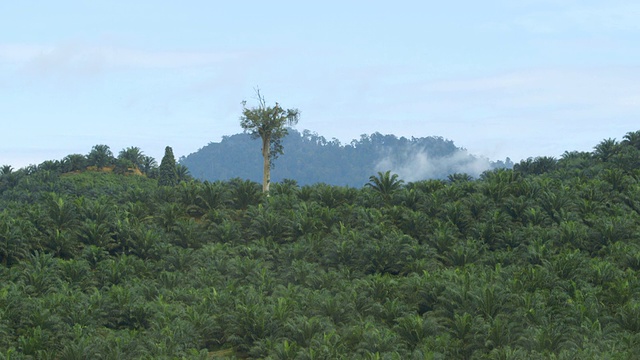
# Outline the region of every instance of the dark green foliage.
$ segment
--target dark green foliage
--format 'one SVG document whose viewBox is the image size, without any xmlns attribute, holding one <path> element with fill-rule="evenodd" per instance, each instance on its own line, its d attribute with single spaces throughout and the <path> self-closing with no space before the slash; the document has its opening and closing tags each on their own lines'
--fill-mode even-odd
<svg viewBox="0 0 640 360">
<path fill-rule="evenodd" d="M 10 165 L 2 165 L 0 168 L 0 175 L 8 175 L 12 173 L 13 171 L 13 167 Z"/>
<path fill-rule="evenodd" d="M 552 157 L 545 156 L 543 157 L 538 157 L 534 159 L 530 158 L 524 160 L 519 163 L 514 165 L 513 169 L 518 172 L 526 174 L 541 174 L 555 170 L 557 164 L 557 160 Z"/>
<path fill-rule="evenodd" d="M 135 164 L 131 161 L 127 159 L 123 158 L 120 158 L 115 161 L 115 166 L 113 170 L 115 174 L 130 174 L 137 168 Z"/>
<path fill-rule="evenodd" d="M 140 169 L 143 167 L 143 163 L 145 156 L 139 147 L 129 147 L 120 151 L 118 158 L 120 160 L 127 160 L 131 165 L 133 167 Z"/>
<path fill-rule="evenodd" d="M 177 182 L 183 182 L 188 181 L 192 179 L 189 169 L 185 166 L 181 164 L 176 164 L 176 171 L 175 169 L 176 174 Z"/>
<path fill-rule="evenodd" d="M 378 172 L 378 176 L 370 176 L 369 181 L 366 185 L 377 193 L 381 196 L 385 203 L 389 203 L 391 201 L 393 194 L 397 192 L 401 187 L 404 181 L 398 179 L 398 174 L 391 174 L 391 171 L 387 171 L 385 172 Z"/>
<path fill-rule="evenodd" d="M 640 172 L 631 165 L 637 155 L 631 132 L 610 156 L 604 157 L 604 147 L 588 154 L 567 153 L 559 159 L 532 160 L 530 168 L 488 170 L 476 180 L 459 173 L 446 180 L 429 180 L 406 183 L 386 171 L 370 177 L 369 185 L 356 188 L 320 184 L 299 186 L 293 181 L 276 182 L 267 198 L 255 181 L 237 179 L 212 182 L 184 181 L 176 186 L 160 186 L 154 178 L 88 170 L 63 173 L 64 161 L 16 170 L 3 168 L 0 198 L 0 358 L 84 359 L 89 358 L 196 359 L 221 358 L 426 359 L 635 359 L 640 351 Z M 552 165 L 542 171 L 537 165 Z"/>
<path fill-rule="evenodd" d="M 149 175 L 147 176 L 153 177 L 157 175 L 156 173 L 158 169 L 157 168 L 157 164 L 156 160 L 152 157 L 146 155 L 142 157 L 140 165 L 140 169 L 143 173 Z"/>
<path fill-rule="evenodd" d="M 112 164 L 115 160 L 112 152 L 108 146 L 103 144 L 99 144 L 94 146 L 91 151 L 87 156 L 88 166 L 94 166 L 98 168 L 103 168 Z"/>
<path fill-rule="evenodd" d="M 593 153 L 595 157 L 603 162 L 607 162 L 620 150 L 619 143 L 614 139 L 609 138 L 609 139 L 604 140 L 600 143 L 594 147 L 594 151 Z"/>
<path fill-rule="evenodd" d="M 158 184 L 162 186 L 172 186 L 178 184 L 178 175 L 176 167 L 176 163 L 172 148 L 168 146 L 165 149 L 165 153 L 161 161 L 160 168 L 159 166 Z"/>
<path fill-rule="evenodd" d="M 84 155 L 78 154 L 72 154 L 65 157 L 62 161 L 62 172 L 64 173 L 76 171 L 80 171 L 84 170 L 88 165 L 88 159 Z"/>
<path fill-rule="evenodd" d="M 246 108 L 246 102 L 243 102 L 243 113 L 240 124 L 243 129 L 247 133 L 254 139 L 260 138 L 263 142 L 261 150 L 265 152 L 269 161 L 269 166 L 273 168 L 273 161 L 285 152 L 282 144 L 282 140 L 288 133 L 287 125 L 291 126 L 297 124 L 299 117 L 299 111 L 296 109 L 284 109 L 276 102 L 274 107 L 267 106 L 264 98 L 256 88 L 256 95 L 259 103 L 258 107 L 250 108 Z"/>
</svg>

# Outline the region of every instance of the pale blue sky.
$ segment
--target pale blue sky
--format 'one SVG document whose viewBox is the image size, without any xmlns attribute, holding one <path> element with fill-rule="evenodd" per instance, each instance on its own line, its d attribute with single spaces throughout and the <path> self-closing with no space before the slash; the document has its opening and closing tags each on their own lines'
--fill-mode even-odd
<svg viewBox="0 0 640 360">
<path fill-rule="evenodd" d="M 76 153 L 87 154 L 94 144 L 108 144 L 115 153 L 128 146 L 139 146 L 145 153 L 160 159 L 166 145 L 172 146 L 177 157 L 188 154 L 221 137 L 241 132 L 239 121 L 242 99 L 253 103 L 253 88 L 258 85 L 268 101 L 300 109 L 302 116 L 297 128 L 313 130 L 321 135 L 346 142 L 376 131 L 409 137 L 444 136 L 473 153 L 496 160 L 509 156 L 514 161 L 537 155 L 559 156 L 566 150 L 589 151 L 604 138 L 621 138 L 627 132 L 640 129 L 640 3 L 635 1 L 543 0 L 433 1 L 326 1 L 310 4 L 300 1 L 27 1 L 0 2 L 0 115 L 2 119 L 1 163 L 20 167 Z"/>
</svg>

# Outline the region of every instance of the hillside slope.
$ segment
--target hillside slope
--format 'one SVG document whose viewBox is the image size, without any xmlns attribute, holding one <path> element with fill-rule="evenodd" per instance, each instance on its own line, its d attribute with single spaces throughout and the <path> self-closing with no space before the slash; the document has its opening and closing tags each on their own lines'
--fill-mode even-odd
<svg viewBox="0 0 640 360">
<path fill-rule="evenodd" d="M 262 194 L 260 184 L 247 180 L 204 182 L 186 179 L 174 186 L 158 186 L 157 179 L 109 172 L 85 171 L 63 173 L 45 166 L 0 173 L 0 359 L 266 359 L 568 359 L 635 359 L 640 352 L 640 132 L 628 133 L 622 143 L 609 138 L 596 145 L 593 152 L 567 152 L 559 159 L 540 157 L 517 163 L 514 168 L 489 170 L 474 180 L 466 176 L 403 183 L 383 172 L 368 186 L 356 188 L 319 184 L 299 186 L 291 182 L 274 183 L 269 197 Z"/>
</svg>

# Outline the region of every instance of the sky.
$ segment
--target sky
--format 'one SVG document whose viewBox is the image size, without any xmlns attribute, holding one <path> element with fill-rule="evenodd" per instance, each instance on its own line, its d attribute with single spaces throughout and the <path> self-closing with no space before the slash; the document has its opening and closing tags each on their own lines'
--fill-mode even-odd
<svg viewBox="0 0 640 360">
<path fill-rule="evenodd" d="M 628 0 L 594 1 L 590 0 L 384 1 L 191 1 L 136 0 L 52 1 L 0 1 L 0 165 L 8 164 L 16 168 L 62 158 L 69 154 L 88 154 L 95 144 L 107 144 L 115 154 L 132 145 L 160 161 L 168 145 L 179 159 L 224 136 L 242 132 L 239 122 L 244 99 L 248 106 L 257 105 L 254 89 L 259 88 L 267 103 L 300 109 L 301 117 L 296 129 L 307 129 L 345 144 L 373 132 L 409 137 L 443 136 L 476 155 L 495 160 L 518 160 L 539 156 L 559 157 L 566 151 L 590 151 L 605 138 L 621 139 L 627 132 L 640 130 L 640 2 Z"/>
</svg>

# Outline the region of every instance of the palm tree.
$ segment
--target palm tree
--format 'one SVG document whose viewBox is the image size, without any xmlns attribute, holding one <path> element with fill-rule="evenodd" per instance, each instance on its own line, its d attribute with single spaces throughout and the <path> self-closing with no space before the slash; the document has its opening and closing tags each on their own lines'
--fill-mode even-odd
<svg viewBox="0 0 640 360">
<path fill-rule="evenodd" d="M 178 182 L 183 182 L 188 181 L 192 179 L 192 177 L 189 170 L 185 165 L 181 164 L 176 164 L 176 171 Z"/>
<path fill-rule="evenodd" d="M 262 194 L 260 192 L 260 185 L 250 180 L 242 180 L 238 178 L 230 180 L 231 189 L 231 203 L 235 209 L 246 210 L 249 206 L 258 204 L 262 198 Z"/>
<path fill-rule="evenodd" d="M 605 169 L 602 173 L 602 178 L 613 186 L 613 190 L 621 192 L 627 190 L 631 186 L 633 182 L 632 178 L 624 174 L 623 170 L 616 168 L 612 169 Z"/>
<path fill-rule="evenodd" d="M 87 157 L 83 155 L 79 154 L 71 154 L 67 156 L 62 160 L 62 168 L 63 172 L 81 171 L 85 169 L 87 165 Z"/>
<path fill-rule="evenodd" d="M 31 249 L 28 243 L 29 234 L 24 223 L 21 219 L 12 217 L 7 210 L 0 212 L 0 263 L 5 266 L 10 265 L 20 259 L 27 257 Z"/>
<path fill-rule="evenodd" d="M 136 168 L 141 169 L 143 164 L 144 155 L 139 147 L 129 147 L 120 151 L 118 158 L 119 159 L 129 160 Z"/>
<path fill-rule="evenodd" d="M 61 165 L 60 161 L 56 160 L 46 160 L 37 166 L 38 171 L 47 171 L 52 173 L 59 172 L 61 169 Z"/>
<path fill-rule="evenodd" d="M 609 138 L 604 140 L 600 143 L 594 147 L 594 156 L 604 162 L 609 161 L 619 150 L 619 144 L 615 139 Z"/>
<path fill-rule="evenodd" d="M 624 144 L 632 146 L 640 150 L 640 130 L 633 132 L 628 132 L 623 138 L 625 139 L 621 142 Z"/>
<path fill-rule="evenodd" d="M 2 165 L 0 168 L 0 175 L 7 175 L 12 173 L 13 169 L 14 168 L 10 165 Z"/>
<path fill-rule="evenodd" d="M 446 177 L 451 183 L 462 182 L 468 182 L 473 180 L 472 176 L 466 173 L 453 173 L 455 174 L 450 174 Z"/>
<path fill-rule="evenodd" d="M 370 182 L 364 185 L 369 187 L 381 195 L 385 203 L 389 203 L 393 194 L 401 188 L 404 182 L 403 180 L 398 180 L 398 174 L 391 174 L 390 170 L 383 173 L 378 171 L 378 177 L 374 176 L 370 176 L 369 181 Z"/>
<path fill-rule="evenodd" d="M 94 245 L 106 250 L 111 251 L 117 246 L 113 238 L 113 234 L 110 230 L 108 225 L 104 223 L 91 220 L 84 221 L 78 230 L 78 237 L 85 245 Z"/>
<path fill-rule="evenodd" d="M 265 238 L 279 243 L 283 243 L 291 239 L 290 228 L 291 220 L 286 218 L 275 212 L 261 205 L 259 205 L 250 209 L 247 216 L 250 220 L 248 227 L 248 235 L 254 239 L 258 239 Z"/>
<path fill-rule="evenodd" d="M 296 343 L 305 347 L 309 347 L 315 335 L 324 333 L 328 327 L 327 319 L 317 316 L 308 317 L 299 315 L 286 320 L 285 327 L 288 338 L 295 340 Z"/>
<path fill-rule="evenodd" d="M 514 165 L 513 170 L 525 174 L 542 174 L 551 171 L 555 169 L 557 164 L 557 160 L 553 157 L 547 156 L 540 156 L 542 157 L 530 158 L 523 160 L 519 163 Z"/>
<path fill-rule="evenodd" d="M 100 144 L 94 146 L 91 151 L 87 156 L 88 161 L 90 166 L 95 166 L 99 169 L 112 164 L 114 160 L 113 154 L 109 147 L 110 146 Z"/>
<path fill-rule="evenodd" d="M 518 190 L 520 182 L 523 174 L 515 170 L 505 169 L 494 169 L 496 170 L 487 171 L 482 174 L 481 177 L 483 188 L 483 194 L 497 202 L 501 202 L 512 193 Z"/>
<path fill-rule="evenodd" d="M 45 199 L 44 206 L 48 216 L 48 219 L 54 230 L 62 230 L 74 228 L 78 221 L 77 209 L 73 202 L 55 193 L 50 193 Z"/>
<path fill-rule="evenodd" d="M 402 341 L 407 344 L 410 350 L 414 349 L 426 338 L 435 332 L 436 325 L 431 321 L 430 321 L 417 314 L 408 314 L 395 320 L 394 331 L 400 336 Z"/>
<path fill-rule="evenodd" d="M 143 155 L 141 161 L 141 165 L 140 169 L 143 173 L 147 175 L 151 175 L 152 171 L 156 170 L 158 166 L 157 162 L 153 157 L 149 156 Z"/>
<path fill-rule="evenodd" d="M 230 198 L 229 187 L 225 186 L 222 182 L 212 182 L 205 181 L 199 188 L 195 200 L 195 205 L 204 211 L 208 211 L 214 209 L 226 206 L 229 202 Z"/>
</svg>

